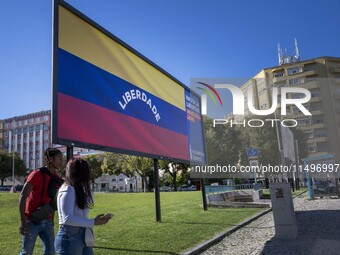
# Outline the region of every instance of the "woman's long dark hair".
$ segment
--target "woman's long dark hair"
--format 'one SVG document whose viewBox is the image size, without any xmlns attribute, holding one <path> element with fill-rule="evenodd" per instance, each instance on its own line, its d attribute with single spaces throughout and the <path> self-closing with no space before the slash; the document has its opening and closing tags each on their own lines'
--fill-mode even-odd
<svg viewBox="0 0 340 255">
<path fill-rule="evenodd" d="M 92 194 L 90 186 L 90 171 L 88 163 L 84 159 L 78 158 L 73 158 L 69 160 L 69 161 L 66 167 L 65 183 L 74 187 L 76 194 L 76 203 L 80 209 L 89 208 L 93 206 L 93 201 Z"/>
</svg>

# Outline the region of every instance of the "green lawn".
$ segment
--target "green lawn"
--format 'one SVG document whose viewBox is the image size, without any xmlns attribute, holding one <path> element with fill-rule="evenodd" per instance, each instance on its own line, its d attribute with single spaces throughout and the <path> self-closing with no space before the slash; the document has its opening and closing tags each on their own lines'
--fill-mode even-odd
<svg viewBox="0 0 340 255">
<path fill-rule="evenodd" d="M 202 209 L 201 192 L 167 192 L 161 193 L 161 201 L 162 223 L 156 223 L 154 197 L 153 193 L 95 193 L 95 206 L 90 212 L 91 217 L 101 213 L 113 212 L 114 218 L 107 225 L 95 227 L 96 242 L 95 247 L 95 254 L 178 254 L 200 243 L 248 218 L 262 210 L 253 208 L 245 209 L 227 209 L 209 208 L 207 212 Z M 18 231 L 19 222 L 18 207 L 18 200 L 19 194 L 0 193 L 0 254 L 18 254 L 21 246 L 21 237 Z M 41 244 L 38 240 L 34 254 L 42 254 Z"/>
</svg>

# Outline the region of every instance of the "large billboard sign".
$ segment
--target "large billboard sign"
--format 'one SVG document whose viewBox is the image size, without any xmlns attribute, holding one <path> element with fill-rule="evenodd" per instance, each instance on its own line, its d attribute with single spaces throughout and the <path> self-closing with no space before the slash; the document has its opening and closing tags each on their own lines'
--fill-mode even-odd
<svg viewBox="0 0 340 255">
<path fill-rule="evenodd" d="M 107 151 L 113 151 L 156 158 L 163 158 L 176 159 L 180 161 L 202 163 L 206 162 L 199 97 L 177 80 L 152 62 L 93 21 L 63 1 L 56 0 L 54 14 L 53 78 L 53 142 L 59 144 L 89 148 Z M 190 133 L 194 130 L 195 137 Z"/>
</svg>

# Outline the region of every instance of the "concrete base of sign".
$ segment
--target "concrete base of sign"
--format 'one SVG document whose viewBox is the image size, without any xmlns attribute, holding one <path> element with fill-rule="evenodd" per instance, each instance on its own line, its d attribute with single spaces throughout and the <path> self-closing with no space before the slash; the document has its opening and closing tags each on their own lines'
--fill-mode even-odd
<svg viewBox="0 0 340 255">
<path fill-rule="evenodd" d="M 298 233 L 297 228 L 296 219 L 291 191 L 289 183 L 271 183 L 270 186 L 270 192 L 272 204 L 272 208 L 275 227 L 275 233 L 276 233 L 275 237 L 282 240 L 293 240 L 297 238 Z"/>
</svg>

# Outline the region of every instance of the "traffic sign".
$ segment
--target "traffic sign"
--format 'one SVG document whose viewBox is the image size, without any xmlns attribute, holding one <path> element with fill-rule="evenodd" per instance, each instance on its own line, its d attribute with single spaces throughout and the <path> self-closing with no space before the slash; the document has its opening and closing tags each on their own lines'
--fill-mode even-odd
<svg viewBox="0 0 340 255">
<path fill-rule="evenodd" d="M 247 154 L 248 158 L 258 158 L 258 148 L 253 148 L 251 147 L 247 149 Z"/>
</svg>

